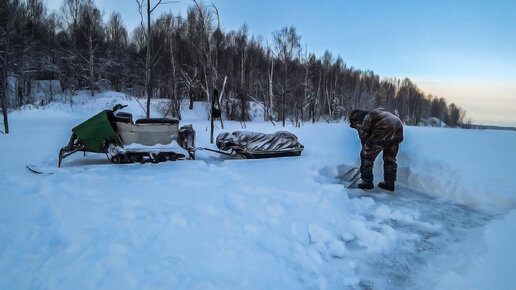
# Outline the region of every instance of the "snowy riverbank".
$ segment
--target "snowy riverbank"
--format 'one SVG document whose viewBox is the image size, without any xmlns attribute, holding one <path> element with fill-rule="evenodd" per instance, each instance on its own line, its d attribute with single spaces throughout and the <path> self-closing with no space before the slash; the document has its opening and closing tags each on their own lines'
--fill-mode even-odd
<svg viewBox="0 0 516 290">
<path fill-rule="evenodd" d="M 343 188 L 336 178 L 344 166 L 358 166 L 360 145 L 356 133 L 345 124 L 307 124 L 300 128 L 288 127 L 306 148 L 301 157 L 263 160 L 232 160 L 204 151 L 198 151 L 198 160 L 152 164 L 111 165 L 103 155 L 72 156 L 65 160 L 63 167 L 49 177 L 29 174 L 24 167 L 28 162 L 55 167 L 58 149 L 66 144 L 72 127 L 96 113 L 119 102 L 129 104 L 128 109 L 136 118 L 144 113 L 136 100 L 108 91 L 97 98 L 78 97 L 73 107 L 60 103 L 14 112 L 10 116 L 12 134 L 0 136 L 0 288 L 15 289 L 38 288 L 142 288 L 235 289 L 373 288 L 378 289 L 409 288 L 507 288 L 514 284 L 515 262 L 507 259 L 515 254 L 512 246 L 516 241 L 516 216 L 512 210 L 516 204 L 516 181 L 512 168 L 516 163 L 516 132 L 438 128 L 407 127 L 399 156 L 399 187 L 393 195 L 375 189 L 371 192 Z M 184 110 L 182 125 L 192 123 L 197 132 L 197 146 L 210 147 L 207 116 L 204 105 L 196 102 L 194 111 Z M 246 123 L 248 131 L 272 132 L 285 129 L 258 120 Z M 242 130 L 239 122 L 225 122 L 226 131 Z M 377 162 L 375 182 L 381 181 L 381 157 Z"/>
</svg>

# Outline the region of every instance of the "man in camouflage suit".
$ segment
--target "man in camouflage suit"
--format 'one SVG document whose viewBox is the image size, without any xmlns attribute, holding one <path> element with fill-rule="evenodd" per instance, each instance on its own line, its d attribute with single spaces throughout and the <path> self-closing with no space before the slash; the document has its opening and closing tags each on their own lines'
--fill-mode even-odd
<svg viewBox="0 0 516 290">
<path fill-rule="evenodd" d="M 378 108 L 371 111 L 353 110 L 350 116 L 350 127 L 355 128 L 358 132 L 362 144 L 362 148 L 360 153 L 361 163 L 360 169 L 362 182 L 358 184 L 358 188 L 363 189 L 372 189 L 374 188 L 372 171 L 375 159 L 381 151 L 383 151 L 384 169 L 384 181 L 379 183 L 378 186 L 387 190 L 394 191 L 395 187 L 394 185 L 397 174 L 397 169 L 396 158 L 400 144 L 403 140 L 403 126 L 401 121 L 397 116 L 386 111 L 382 108 Z"/>
</svg>

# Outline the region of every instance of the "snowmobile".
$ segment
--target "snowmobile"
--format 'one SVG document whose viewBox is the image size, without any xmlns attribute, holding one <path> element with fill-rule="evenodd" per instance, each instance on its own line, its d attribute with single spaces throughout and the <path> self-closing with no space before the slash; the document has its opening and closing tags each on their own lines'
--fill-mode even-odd
<svg viewBox="0 0 516 290">
<path fill-rule="evenodd" d="M 104 153 L 113 164 L 138 162 L 142 163 L 151 162 L 156 163 L 166 161 L 172 161 L 188 159 L 195 159 L 195 132 L 190 124 L 179 128 L 179 121 L 175 119 L 161 118 L 147 118 L 139 119 L 134 122 L 130 113 L 122 112 L 114 113 L 127 106 L 117 104 L 110 110 L 105 110 L 78 125 L 72 129 L 72 134 L 68 143 L 65 147 L 61 148 L 59 152 L 58 167 L 60 167 L 63 159 L 77 152 Z M 158 144 L 169 145 L 175 141 L 181 147 L 173 150 L 158 148 Z"/>
</svg>

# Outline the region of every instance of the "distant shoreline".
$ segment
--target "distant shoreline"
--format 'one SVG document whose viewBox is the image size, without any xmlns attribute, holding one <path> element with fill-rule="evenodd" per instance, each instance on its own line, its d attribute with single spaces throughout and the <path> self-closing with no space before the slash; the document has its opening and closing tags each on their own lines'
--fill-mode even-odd
<svg viewBox="0 0 516 290">
<path fill-rule="evenodd" d="M 497 130 L 512 131 L 516 131 L 516 127 L 506 126 L 488 125 L 478 125 L 472 124 L 470 129 L 474 129 L 491 130 Z"/>
</svg>

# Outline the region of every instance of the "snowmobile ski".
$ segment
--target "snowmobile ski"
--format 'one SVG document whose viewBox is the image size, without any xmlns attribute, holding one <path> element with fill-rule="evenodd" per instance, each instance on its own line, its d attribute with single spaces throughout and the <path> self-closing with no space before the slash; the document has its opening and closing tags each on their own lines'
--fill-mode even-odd
<svg viewBox="0 0 516 290">
<path fill-rule="evenodd" d="M 29 171 L 35 174 L 44 175 L 51 175 L 55 173 L 53 172 L 46 172 L 40 169 L 36 166 L 31 164 L 27 164 L 26 167 Z"/>
</svg>

